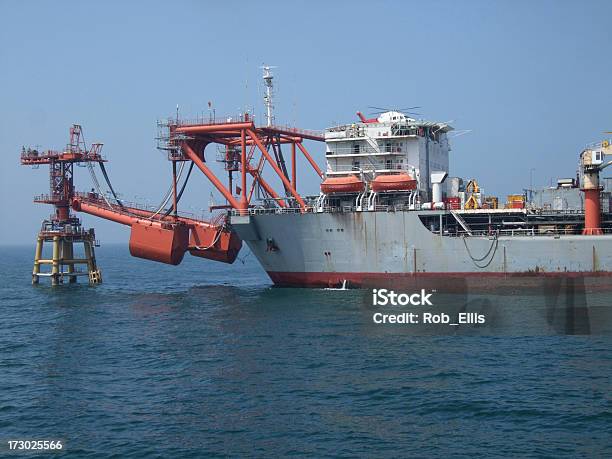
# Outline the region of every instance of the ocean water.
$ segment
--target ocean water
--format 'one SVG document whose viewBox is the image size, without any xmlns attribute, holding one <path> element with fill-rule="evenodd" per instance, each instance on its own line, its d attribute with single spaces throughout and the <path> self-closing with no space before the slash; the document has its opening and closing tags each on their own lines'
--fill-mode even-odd
<svg viewBox="0 0 612 459">
<path fill-rule="evenodd" d="M 447 327 L 409 333 L 407 326 L 374 326 L 367 305 L 370 292 L 274 288 L 252 256 L 228 266 L 187 256 L 178 268 L 131 258 L 123 246 L 103 245 L 97 253 L 105 284 L 50 287 L 44 278 L 36 288 L 29 284 L 34 247 L 3 247 L 0 265 L 0 440 L 5 454 L 8 439 L 61 439 L 65 445 L 61 453 L 42 453 L 43 457 L 276 457 L 280 456 L 339 457 L 612 457 L 612 339 L 605 312 L 612 295 L 606 292 L 589 296 L 588 324 L 576 320 L 576 311 L 564 316 L 536 295 L 491 296 L 469 300 L 485 306 L 499 326 L 482 329 Z"/>
</svg>

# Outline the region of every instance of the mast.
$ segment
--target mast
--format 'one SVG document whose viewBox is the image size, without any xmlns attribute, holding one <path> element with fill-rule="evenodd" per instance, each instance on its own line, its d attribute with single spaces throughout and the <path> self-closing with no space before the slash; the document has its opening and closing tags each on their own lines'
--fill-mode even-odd
<svg viewBox="0 0 612 459">
<path fill-rule="evenodd" d="M 264 102 L 266 109 L 266 114 L 267 126 L 270 127 L 272 126 L 274 120 L 273 111 L 273 76 L 271 72 L 272 66 L 263 65 L 263 77 L 265 88 Z"/>
</svg>

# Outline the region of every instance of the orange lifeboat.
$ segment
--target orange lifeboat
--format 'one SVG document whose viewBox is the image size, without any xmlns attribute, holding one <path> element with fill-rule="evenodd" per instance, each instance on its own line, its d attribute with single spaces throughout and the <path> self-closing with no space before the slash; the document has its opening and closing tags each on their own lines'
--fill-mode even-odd
<svg viewBox="0 0 612 459">
<path fill-rule="evenodd" d="M 416 189 L 417 185 L 416 180 L 406 173 L 401 173 L 397 174 L 389 174 L 379 175 L 370 182 L 371 189 L 376 192 L 393 191 L 407 191 Z"/>
<path fill-rule="evenodd" d="M 356 176 L 352 175 L 351 176 L 337 177 L 329 177 L 324 180 L 321 185 L 321 191 L 326 194 L 337 193 L 355 193 L 363 191 L 365 187 L 364 182 Z"/>
</svg>

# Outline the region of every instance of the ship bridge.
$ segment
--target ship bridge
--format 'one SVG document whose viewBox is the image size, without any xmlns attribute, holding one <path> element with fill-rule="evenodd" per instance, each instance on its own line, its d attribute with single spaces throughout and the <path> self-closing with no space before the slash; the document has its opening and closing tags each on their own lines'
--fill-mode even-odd
<svg viewBox="0 0 612 459">
<path fill-rule="evenodd" d="M 342 177 L 355 176 L 367 183 L 382 175 L 396 174 L 406 174 L 417 183 L 416 189 L 420 200 L 426 202 L 430 200 L 432 188 L 431 177 L 432 172 L 448 172 L 450 145 L 446 134 L 454 129 L 447 123 L 419 120 L 415 119 L 400 111 L 390 110 L 382 113 L 376 118 L 367 119 L 358 111 L 359 122 L 331 127 L 325 131 L 326 151 L 326 177 Z"/>
</svg>

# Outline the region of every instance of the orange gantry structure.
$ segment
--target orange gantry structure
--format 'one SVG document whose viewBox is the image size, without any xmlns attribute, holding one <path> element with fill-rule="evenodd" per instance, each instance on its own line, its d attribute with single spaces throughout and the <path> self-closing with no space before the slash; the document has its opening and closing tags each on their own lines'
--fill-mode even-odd
<svg viewBox="0 0 612 459">
<path fill-rule="evenodd" d="M 167 156 L 172 165 L 171 205 L 166 209 L 167 200 L 155 211 L 136 205 L 128 205 L 118 198 L 108 178 L 100 152 L 102 144 L 94 144 L 88 151 L 80 139 L 81 127 L 76 125 L 71 128 L 71 142 L 65 151 L 40 154 L 33 149 L 23 150 L 22 165 L 51 164 L 51 194 L 34 201 L 52 204 L 56 207 L 55 222 L 78 222 L 71 214 L 69 208 L 131 227 L 129 249 L 133 256 L 174 265 L 179 264 L 188 251 L 191 255 L 227 263 L 234 263 L 243 243 L 229 227 L 226 213 L 219 214 L 213 221 L 206 221 L 183 215 L 177 208 L 193 167 L 197 167 L 225 199 L 225 204 L 213 206 L 214 209 L 233 209 L 242 214 L 254 205 L 255 191 L 270 206 L 299 208 L 304 213 L 307 209 L 307 204 L 297 190 L 297 154 L 303 155 L 319 177 L 324 175 L 304 145 L 304 140 L 325 141 L 322 133 L 289 127 L 273 126 L 257 126 L 246 113 L 235 122 L 230 119 L 220 122 L 213 119 L 193 121 L 171 119 L 158 125 L 163 129 L 158 148 L 167 151 Z M 72 165 L 77 162 L 98 163 L 114 198 L 108 199 L 102 192 L 75 192 Z M 217 144 L 218 156 L 213 159 L 222 163 L 226 178 L 219 177 L 213 170 L 207 148 L 211 144 Z M 268 163 L 283 187 L 282 191 L 277 191 L 262 172 Z M 51 276 L 56 284 L 61 283 L 64 276 L 61 266 L 65 257 L 59 249 L 57 267 Z M 189 163 L 189 172 L 179 192 L 177 168 L 178 163 Z M 290 165 L 286 163 L 282 149 L 284 145 L 290 147 Z M 35 275 L 40 264 L 35 260 Z M 74 132 L 78 134 L 76 140 L 72 138 Z M 66 255 L 73 253 L 66 248 Z"/>
<path fill-rule="evenodd" d="M 257 185 L 281 207 L 286 207 L 289 200 L 294 200 L 303 211 L 307 205 L 297 191 L 296 149 L 302 153 L 320 178 L 324 175 L 303 144 L 303 140 L 325 141 L 321 133 L 293 128 L 273 126 L 257 127 L 246 113 L 240 120 L 220 122 L 211 120 L 207 123 L 195 122 L 182 122 L 178 120 L 169 120 L 166 125 L 168 132 L 163 148 L 167 149 L 169 153 L 168 158 L 174 163 L 178 161 L 192 161 L 204 174 L 227 201 L 229 207 L 244 211 L 251 205 L 254 190 Z M 225 150 L 223 160 L 227 176 L 227 186 L 222 182 L 207 165 L 205 150 L 210 143 L 224 146 Z M 266 164 L 270 165 L 282 183 L 286 195 L 282 196 L 262 177 L 262 171 Z M 291 149 L 291 173 L 287 169 L 281 146 L 289 144 Z M 239 175 L 239 184 L 234 191 L 234 173 Z M 252 178 L 250 188 L 247 184 L 249 175 Z"/>
</svg>

